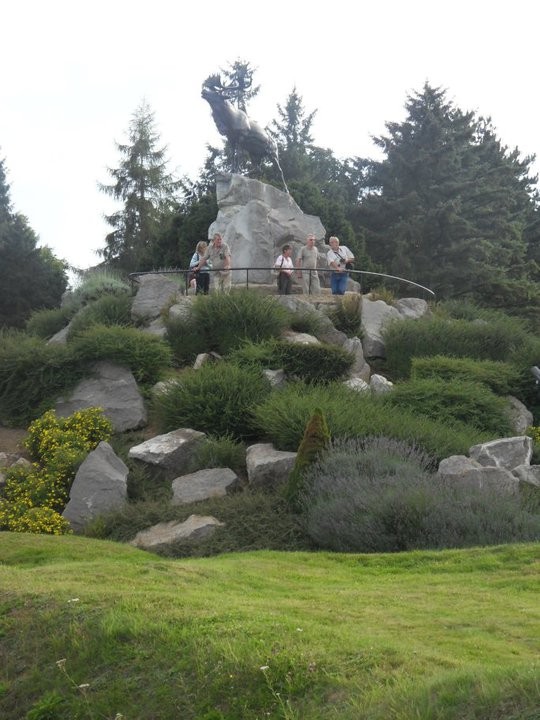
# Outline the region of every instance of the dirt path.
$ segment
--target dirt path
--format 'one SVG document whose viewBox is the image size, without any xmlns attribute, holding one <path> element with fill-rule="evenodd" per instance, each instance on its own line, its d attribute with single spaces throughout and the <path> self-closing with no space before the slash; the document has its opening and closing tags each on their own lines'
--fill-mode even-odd
<svg viewBox="0 0 540 720">
<path fill-rule="evenodd" d="M 0 452 L 11 453 L 26 453 L 22 442 L 26 435 L 26 430 L 0 427 Z"/>
</svg>

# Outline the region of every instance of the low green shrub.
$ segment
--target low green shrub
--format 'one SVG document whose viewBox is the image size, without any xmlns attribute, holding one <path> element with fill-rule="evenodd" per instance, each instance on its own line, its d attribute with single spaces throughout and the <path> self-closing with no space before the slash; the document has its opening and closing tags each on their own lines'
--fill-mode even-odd
<svg viewBox="0 0 540 720">
<path fill-rule="evenodd" d="M 287 325 L 292 331 L 310 334 L 317 337 L 323 326 L 323 321 L 318 313 L 312 309 L 300 309 L 289 313 Z"/>
<path fill-rule="evenodd" d="M 252 414 L 252 407 L 270 393 L 270 385 L 259 370 L 255 368 L 243 368 L 224 362 L 206 364 L 197 370 L 186 370 L 174 384 L 153 397 L 153 417 L 161 432 L 167 432 L 182 427 L 195 429 L 212 435 L 229 436 L 239 441 L 255 437 L 257 433 Z"/>
<path fill-rule="evenodd" d="M 512 363 L 487 360 L 477 360 L 470 358 L 458 358 L 439 355 L 431 357 L 412 358 L 411 365 L 411 379 L 438 379 L 444 381 L 458 380 L 482 383 L 498 395 L 505 395 L 513 393 L 518 382 L 518 371 Z"/>
<path fill-rule="evenodd" d="M 19 332 L 0 332 L 0 422 L 6 425 L 21 427 L 26 425 L 52 406 L 58 395 L 75 385 L 84 376 L 84 364 L 75 358 L 72 348 L 66 345 L 56 344 L 47 345 L 43 340 Z"/>
<path fill-rule="evenodd" d="M 334 442 L 321 458 L 309 467 L 306 473 L 304 493 L 301 500 L 304 526 L 307 533 L 321 548 L 343 552 L 392 552 L 428 548 L 452 548 L 536 540 L 540 539 L 540 515 L 528 512 L 521 505 L 519 496 L 490 485 L 482 488 L 462 483 L 446 483 L 430 472 L 432 460 L 412 446 L 383 438 L 367 438 Z"/>
<path fill-rule="evenodd" d="M 215 351 L 223 355 L 238 347 L 245 339 L 257 342 L 273 337 L 277 337 L 287 325 L 289 315 L 286 309 L 279 304 L 273 296 L 259 294 L 249 290 L 234 290 L 229 294 L 214 294 L 196 297 L 193 305 L 192 312 L 198 333 L 205 338 L 205 351 Z"/>
<path fill-rule="evenodd" d="M 449 357 L 470 358 L 481 360 L 510 361 L 515 350 L 526 342 L 527 338 L 526 332 L 513 319 L 504 317 L 497 320 L 469 322 L 465 320 L 444 319 L 435 316 L 416 319 L 397 320 L 387 325 L 383 332 L 386 352 L 386 366 L 389 373 L 394 379 L 407 378 L 410 374 L 412 358 L 444 355 Z"/>
<path fill-rule="evenodd" d="M 26 332 L 30 335 L 43 339 L 48 339 L 67 326 L 74 314 L 75 310 L 74 306 L 64 306 L 59 308 L 45 309 L 34 311 L 31 315 L 26 324 Z"/>
<path fill-rule="evenodd" d="M 194 472 L 201 469 L 222 467 L 229 468 L 242 478 L 247 478 L 246 459 L 246 449 L 245 444 L 236 440 L 230 435 L 222 436 L 208 436 L 203 443 L 199 444 L 193 455 L 189 471 Z"/>
<path fill-rule="evenodd" d="M 530 336 L 526 341 L 514 350 L 509 360 L 516 369 L 518 375 L 518 379 L 516 385 L 512 394 L 517 397 L 530 408 L 535 415 L 535 419 L 540 425 L 540 386 L 536 385 L 534 378 L 531 372 L 533 366 L 540 366 L 540 336 Z"/>
<path fill-rule="evenodd" d="M 100 298 L 105 295 L 131 295 L 132 291 L 129 282 L 119 273 L 109 269 L 105 270 L 100 269 L 85 272 L 79 282 L 66 299 L 66 304 L 71 305 L 78 309 Z"/>
<path fill-rule="evenodd" d="M 261 435 L 268 438 L 279 450 L 296 451 L 302 438 L 306 424 L 317 407 L 324 413 L 331 436 L 335 438 L 375 435 L 382 435 L 418 444 L 426 451 L 440 459 L 456 454 L 467 454 L 471 446 L 497 437 L 469 426 L 450 426 L 401 408 L 392 407 L 380 397 L 356 392 L 339 383 L 324 385 L 310 385 L 298 382 L 289 384 L 283 389 L 272 393 L 255 407 L 253 412 Z"/>
<path fill-rule="evenodd" d="M 327 344 L 302 344 L 276 340 L 270 340 L 260 343 L 254 343 L 246 342 L 238 349 L 232 352 L 228 357 L 229 361 L 244 367 L 249 366 L 258 366 L 262 368 L 276 369 L 282 368 L 288 376 L 313 383 L 324 382 L 329 382 L 343 377 L 353 364 L 354 356 L 341 348 Z"/>
<path fill-rule="evenodd" d="M 131 312 L 132 298 L 127 294 L 123 293 L 118 295 L 104 295 L 82 308 L 74 317 L 69 328 L 68 339 L 70 339 L 94 325 L 100 325 L 109 327 L 114 326 L 122 326 L 126 327 L 132 325 L 131 316 Z"/>
<path fill-rule="evenodd" d="M 131 503 L 120 510 L 103 515 L 84 529 L 87 536 L 118 541 L 130 541 L 137 532 L 157 523 L 172 521 L 183 522 L 192 514 L 215 516 L 224 524 L 211 535 L 196 542 L 182 541 L 157 548 L 156 553 L 170 557 L 207 556 L 233 552 L 247 552 L 264 549 L 289 551 L 314 549 L 314 545 L 302 529 L 298 515 L 292 514 L 286 500 L 278 494 L 248 489 L 240 492 L 180 506 L 158 501 Z"/>
<path fill-rule="evenodd" d="M 201 331 L 194 317 L 190 315 L 187 317 L 169 317 L 165 319 L 165 324 L 166 332 L 165 339 L 172 351 L 173 361 L 176 366 L 180 367 L 193 364 L 198 354 L 203 353 L 208 351 L 208 339 L 205 332 Z"/>
<path fill-rule="evenodd" d="M 460 379 L 451 379 L 445 380 L 435 377 L 421 379 L 414 379 L 396 384 L 390 393 L 385 394 L 384 400 L 390 407 L 406 409 L 417 414 L 425 416 L 449 425 L 459 422 L 475 427 L 482 431 L 501 437 L 511 435 L 513 431 L 507 401 L 503 398 L 496 396 L 489 388 L 482 384 Z"/>
<path fill-rule="evenodd" d="M 70 344 L 77 359 L 87 364 L 99 360 L 108 360 L 116 362 L 129 368 L 138 382 L 152 384 L 157 382 L 163 369 L 170 365 L 172 361 L 171 349 L 163 340 L 135 328 L 117 327 L 107 327 L 100 325 L 94 325 L 73 339 Z"/>
<path fill-rule="evenodd" d="M 362 296 L 358 293 L 351 293 L 340 297 L 333 306 L 329 309 L 328 314 L 336 329 L 344 333 L 349 337 L 362 337 L 361 321 L 362 311 Z"/>
</svg>

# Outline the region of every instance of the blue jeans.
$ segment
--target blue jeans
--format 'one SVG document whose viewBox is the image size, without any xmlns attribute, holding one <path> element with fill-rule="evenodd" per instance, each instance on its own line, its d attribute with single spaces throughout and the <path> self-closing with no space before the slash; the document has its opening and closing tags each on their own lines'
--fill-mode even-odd
<svg viewBox="0 0 540 720">
<path fill-rule="evenodd" d="M 331 291 L 333 295 L 343 295 L 346 289 L 348 281 L 348 273 L 344 272 L 335 272 L 331 274 Z"/>
</svg>

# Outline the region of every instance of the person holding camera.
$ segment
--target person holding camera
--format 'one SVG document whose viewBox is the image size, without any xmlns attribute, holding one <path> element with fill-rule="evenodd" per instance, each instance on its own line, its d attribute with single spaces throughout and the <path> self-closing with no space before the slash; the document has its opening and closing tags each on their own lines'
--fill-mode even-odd
<svg viewBox="0 0 540 720">
<path fill-rule="evenodd" d="M 339 239 L 335 236 L 331 236 L 329 240 L 330 249 L 327 253 L 327 258 L 328 266 L 333 269 L 331 276 L 331 291 L 333 295 L 344 295 L 347 286 L 348 278 L 348 270 L 353 268 L 354 256 L 347 246 L 340 244 Z"/>
</svg>

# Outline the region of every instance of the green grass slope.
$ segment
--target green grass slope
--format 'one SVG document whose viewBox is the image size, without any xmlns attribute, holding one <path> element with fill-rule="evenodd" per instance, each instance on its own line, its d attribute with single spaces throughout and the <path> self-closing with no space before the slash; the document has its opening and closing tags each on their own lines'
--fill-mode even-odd
<svg viewBox="0 0 540 720">
<path fill-rule="evenodd" d="M 377 555 L 260 552 L 187 560 L 167 560 L 117 543 L 79 538 L 0 533 L 0 717 L 4 720 L 72 720 L 80 718 L 140 720 L 262 720 L 279 718 L 308 720 L 411 719 L 537 720 L 540 716 L 540 546 L 516 545 L 465 550 Z"/>
</svg>

